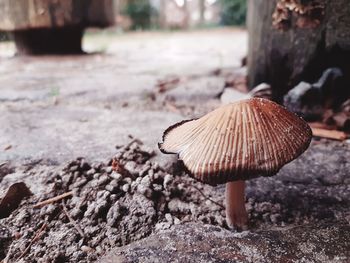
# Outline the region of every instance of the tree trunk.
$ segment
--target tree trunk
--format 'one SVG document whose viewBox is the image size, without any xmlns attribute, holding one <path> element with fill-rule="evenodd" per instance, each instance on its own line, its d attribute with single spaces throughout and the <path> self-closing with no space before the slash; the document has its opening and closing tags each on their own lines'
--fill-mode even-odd
<svg viewBox="0 0 350 263">
<path fill-rule="evenodd" d="M 27 55 L 55 54 L 78 54 L 83 53 L 81 46 L 82 42 L 83 32 L 83 27 L 62 27 L 64 28 L 40 29 L 25 30 L 19 31 L 15 31 L 12 33 L 13 39 L 16 45 L 17 51 L 18 54 Z"/>
<path fill-rule="evenodd" d="M 188 4 L 187 0 L 184 0 L 183 10 L 184 14 L 184 28 L 187 29 L 189 28 L 189 15 Z"/>
<path fill-rule="evenodd" d="M 166 29 L 167 25 L 166 27 L 166 0 L 160 0 L 159 13 L 159 24 L 161 29 Z"/>
<path fill-rule="evenodd" d="M 205 0 L 199 0 L 199 4 L 200 20 L 200 25 L 204 25 L 205 23 L 205 8 L 206 10 L 205 4 Z"/>
<path fill-rule="evenodd" d="M 12 32 L 19 54 L 69 53 L 77 53 L 81 52 L 81 41 L 84 28 L 91 26 L 100 27 L 105 27 L 114 24 L 113 0 L 62 0 L 58 1 L 54 0 L 0 0 L 0 30 Z"/>
<path fill-rule="evenodd" d="M 271 83 L 274 100 L 280 101 L 285 93 L 301 81 L 314 82 L 319 78 L 324 70 L 330 67 L 339 67 L 349 79 L 350 73 L 350 5 L 348 0 L 293 0 L 289 1 L 283 0 L 249 0 L 248 9 L 249 50 L 248 57 L 248 78 L 250 89 L 263 82 Z"/>
</svg>

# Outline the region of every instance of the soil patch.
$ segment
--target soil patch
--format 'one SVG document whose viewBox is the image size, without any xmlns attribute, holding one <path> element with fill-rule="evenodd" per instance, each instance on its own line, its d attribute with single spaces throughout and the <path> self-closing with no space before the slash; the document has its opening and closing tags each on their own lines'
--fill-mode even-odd
<svg viewBox="0 0 350 263">
<path fill-rule="evenodd" d="M 186 222 L 200 222 L 226 228 L 224 208 L 224 186 L 214 187 L 202 184 L 187 176 L 177 165 L 171 171 L 167 171 L 153 160 L 155 153 L 138 140 L 133 140 L 126 145 L 118 148 L 116 155 L 105 163 L 89 163 L 82 157 L 68 163 L 63 169 L 52 176 L 48 174 L 46 179 L 47 192 L 40 195 L 32 196 L 22 202 L 20 206 L 8 217 L 0 220 L 1 231 L 0 240 L 0 254 L 3 258 L 6 254 L 8 262 L 61 262 L 94 262 L 113 247 L 126 245 L 134 241 L 142 239 L 153 233 L 169 229 L 176 225 Z M 335 185 L 314 184 L 308 180 L 295 182 L 288 181 L 289 171 L 294 174 L 295 168 L 291 167 L 286 169 L 284 174 L 271 178 L 262 178 L 248 182 L 247 197 L 247 204 L 251 225 L 251 231 L 279 226 L 341 218 L 346 218 L 348 184 L 343 182 Z M 319 154 L 330 145 L 321 146 L 316 144 L 296 165 L 305 169 L 308 159 Z M 37 208 L 32 207 L 40 202 L 67 193 L 66 198 Z M 338 198 L 328 199 L 323 193 L 330 193 L 334 196 L 333 192 L 342 193 Z M 314 174 L 310 173 L 310 179 Z"/>
</svg>

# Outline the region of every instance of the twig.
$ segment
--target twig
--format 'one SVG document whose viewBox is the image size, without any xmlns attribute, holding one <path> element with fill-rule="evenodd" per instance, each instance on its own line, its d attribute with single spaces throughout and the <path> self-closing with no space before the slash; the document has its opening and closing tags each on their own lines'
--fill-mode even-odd
<svg viewBox="0 0 350 263">
<path fill-rule="evenodd" d="M 201 190 L 197 187 L 193 185 L 191 186 L 196 189 L 200 194 L 208 200 L 217 205 L 223 209 L 225 209 L 225 207 L 221 204 L 212 199 L 204 194 L 202 190 Z"/>
<path fill-rule="evenodd" d="M 334 125 L 329 125 L 322 122 L 308 122 L 309 126 L 312 128 L 318 128 L 323 129 L 332 130 L 336 129 L 336 126 Z"/>
<path fill-rule="evenodd" d="M 12 145 L 7 145 L 4 149 L 4 151 L 8 150 L 12 148 Z"/>
<path fill-rule="evenodd" d="M 312 128 L 313 135 L 318 137 L 327 138 L 331 139 L 338 140 L 342 141 L 347 139 L 347 134 L 341 131 L 334 130 L 330 130 L 319 128 Z"/>
<path fill-rule="evenodd" d="M 46 224 L 48 223 L 44 223 L 41 227 L 35 234 L 33 238 L 29 244 L 25 249 L 18 259 L 18 260 L 22 258 L 29 251 L 33 243 L 40 239 L 44 233 L 48 225 Z"/>
<path fill-rule="evenodd" d="M 39 208 L 48 204 L 50 204 L 54 202 L 58 201 L 67 197 L 69 197 L 73 195 L 73 191 L 69 191 L 71 192 L 67 192 L 63 194 L 59 195 L 49 199 L 39 202 L 32 207 L 35 208 Z"/>
<path fill-rule="evenodd" d="M 63 211 L 69 220 L 78 232 L 83 239 L 84 237 L 84 233 L 80 227 L 71 216 L 68 211 L 64 203 L 62 201 L 62 205 Z"/>
</svg>

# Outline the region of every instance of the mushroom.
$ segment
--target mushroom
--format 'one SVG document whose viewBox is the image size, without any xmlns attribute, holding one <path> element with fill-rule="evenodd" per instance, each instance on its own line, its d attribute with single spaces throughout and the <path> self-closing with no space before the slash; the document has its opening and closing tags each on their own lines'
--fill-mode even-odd
<svg viewBox="0 0 350 263">
<path fill-rule="evenodd" d="M 253 98 L 225 105 L 213 111 L 198 119 L 182 121 L 168 128 L 163 135 L 163 142 L 159 144 L 159 149 L 164 153 L 178 154 L 178 156 L 191 176 L 200 181 L 213 185 L 226 183 L 226 220 L 229 227 L 245 227 L 248 221 L 245 205 L 245 180 L 261 176 L 271 176 L 276 174 L 282 167 L 302 154 L 309 146 L 312 136 L 311 130 L 307 123 L 296 115 L 290 112 L 283 107 L 269 100 L 260 98 Z"/>
</svg>

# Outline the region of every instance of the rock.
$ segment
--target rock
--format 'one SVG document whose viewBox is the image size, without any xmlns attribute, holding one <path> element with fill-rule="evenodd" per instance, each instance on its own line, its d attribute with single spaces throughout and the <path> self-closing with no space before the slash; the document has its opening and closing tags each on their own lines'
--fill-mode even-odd
<svg viewBox="0 0 350 263">
<path fill-rule="evenodd" d="M 250 95 L 253 97 L 255 97 L 269 99 L 271 100 L 272 98 L 272 89 L 270 85 L 266 83 L 262 83 L 258 85 L 249 92 L 249 96 Z"/>
<path fill-rule="evenodd" d="M 316 83 L 312 84 L 302 81 L 285 95 L 283 103 L 288 109 L 296 113 L 307 120 L 319 120 L 327 108 L 335 109 L 341 105 L 347 97 L 346 92 L 346 86 L 343 82 L 343 74 L 341 70 L 337 68 L 329 68 L 323 72 L 322 76 Z"/>
<path fill-rule="evenodd" d="M 306 82 L 301 82 L 296 86 L 290 90 L 284 98 L 283 104 L 291 111 L 296 113 L 307 120 L 311 120 L 320 118 L 324 110 L 322 104 L 323 100 L 322 91 L 319 89 L 313 88 L 311 84 Z"/>
<path fill-rule="evenodd" d="M 313 224 L 285 229 L 281 228 L 254 232 L 245 231 L 240 233 L 235 233 L 219 227 L 193 223 L 177 225 L 169 230 L 162 231 L 147 238 L 120 248 L 114 248 L 98 261 L 103 263 L 114 262 L 126 263 L 137 262 L 147 263 L 154 262 L 243 262 L 301 262 L 347 262 L 350 258 L 350 224 L 341 221 L 331 223 Z"/>
<path fill-rule="evenodd" d="M 342 89 L 344 89 L 343 76 L 344 75 L 341 69 L 337 68 L 329 68 L 325 70 L 320 78 L 317 82 L 313 84 L 313 87 L 317 88 L 321 90 L 325 96 L 338 96 L 342 93 Z"/>
</svg>

